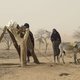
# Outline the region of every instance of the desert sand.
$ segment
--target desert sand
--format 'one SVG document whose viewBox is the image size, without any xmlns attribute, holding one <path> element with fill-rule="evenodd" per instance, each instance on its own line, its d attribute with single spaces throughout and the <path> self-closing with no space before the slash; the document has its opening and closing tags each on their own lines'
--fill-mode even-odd
<svg viewBox="0 0 80 80">
<path fill-rule="evenodd" d="M 14 48 L 9 50 L 5 50 L 4 45 L 2 47 L 0 43 L 1 48 L 0 49 L 0 80 L 80 80 L 80 64 L 74 64 L 73 61 L 73 54 L 71 53 L 66 54 L 65 58 L 65 62 L 67 63 L 63 64 L 61 60 L 61 63 L 54 64 L 53 59 L 52 48 L 51 50 L 49 49 L 46 54 L 44 54 L 44 50 L 40 53 L 36 51 L 37 56 L 40 62 L 40 64 L 35 64 L 33 61 L 32 57 L 30 58 L 31 62 L 29 63 L 24 67 L 20 67 L 20 61 L 17 53 L 15 49 Z M 77 55 L 79 55 L 78 57 L 79 59 L 80 54 Z"/>
</svg>

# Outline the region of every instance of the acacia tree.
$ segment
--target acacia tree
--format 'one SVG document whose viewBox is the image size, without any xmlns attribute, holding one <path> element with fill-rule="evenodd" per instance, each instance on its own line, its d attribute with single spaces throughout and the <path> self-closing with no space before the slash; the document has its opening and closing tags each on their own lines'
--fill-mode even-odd
<svg viewBox="0 0 80 80">
<path fill-rule="evenodd" d="M 40 29 L 35 36 L 36 39 L 39 43 L 39 49 L 40 51 L 41 44 L 44 43 L 45 43 L 45 54 L 46 54 L 48 46 L 48 40 L 50 37 L 51 32 L 50 32 L 46 30 Z"/>
<path fill-rule="evenodd" d="M 12 42 L 11 37 L 10 37 L 8 32 L 6 31 L 2 40 L 2 41 L 6 43 L 7 47 L 6 49 L 9 50 L 12 44 Z"/>
<path fill-rule="evenodd" d="M 41 44 L 44 43 L 43 36 L 42 38 L 43 32 L 43 30 L 41 29 L 38 31 L 37 32 L 35 35 L 36 41 L 38 41 L 39 45 L 39 51 L 41 48 Z"/>
<path fill-rule="evenodd" d="M 80 26 L 79 29 L 76 31 L 75 32 L 73 36 L 74 37 L 79 40 L 80 40 Z"/>
<path fill-rule="evenodd" d="M 43 38 L 45 43 L 45 54 L 46 54 L 48 46 L 49 42 L 48 44 L 48 39 L 50 39 L 50 34 L 52 33 L 46 30 L 44 30 Z"/>
</svg>

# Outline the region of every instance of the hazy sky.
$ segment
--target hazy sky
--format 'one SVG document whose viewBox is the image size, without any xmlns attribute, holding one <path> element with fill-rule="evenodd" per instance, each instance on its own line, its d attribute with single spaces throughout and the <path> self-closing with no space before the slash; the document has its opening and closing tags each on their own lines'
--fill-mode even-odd
<svg viewBox="0 0 80 80">
<path fill-rule="evenodd" d="M 8 23 L 8 21 L 12 20 L 15 21 L 21 25 L 25 23 L 26 22 L 30 24 L 31 28 L 30 28 L 32 32 L 33 30 L 34 34 L 36 30 L 37 32 L 37 30 L 42 28 L 46 29 L 50 31 L 52 31 L 53 28 L 56 28 L 61 34 L 63 33 L 69 35 L 69 34 L 72 35 L 72 33 L 76 30 L 77 30 L 80 25 L 80 0 L 0 0 L 0 25 L 3 26 Z"/>
</svg>

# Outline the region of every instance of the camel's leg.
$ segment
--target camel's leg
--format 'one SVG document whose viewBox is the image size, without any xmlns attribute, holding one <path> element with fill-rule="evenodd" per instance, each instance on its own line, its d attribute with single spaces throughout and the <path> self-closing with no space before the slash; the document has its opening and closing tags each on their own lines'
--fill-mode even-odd
<svg viewBox="0 0 80 80">
<path fill-rule="evenodd" d="M 24 42 L 20 45 L 21 51 L 21 65 L 22 67 L 26 65 L 26 55 L 27 51 L 26 48 L 27 50 L 26 45 Z"/>
<path fill-rule="evenodd" d="M 17 42 L 14 36 L 9 30 L 8 28 L 7 30 L 13 42 L 13 44 L 16 49 L 18 53 L 20 59 L 20 47 Z"/>
<path fill-rule="evenodd" d="M 25 66 L 26 64 L 26 59 L 27 49 L 26 51 L 27 47 L 27 44 L 28 46 L 27 42 L 29 35 L 29 30 L 27 31 L 26 32 L 22 41 L 20 45 L 21 53 L 21 66 Z"/>
</svg>

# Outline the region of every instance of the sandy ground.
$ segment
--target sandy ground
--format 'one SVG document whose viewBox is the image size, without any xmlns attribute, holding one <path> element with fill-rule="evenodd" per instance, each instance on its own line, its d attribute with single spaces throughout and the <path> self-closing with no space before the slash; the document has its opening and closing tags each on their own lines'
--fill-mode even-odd
<svg viewBox="0 0 80 80">
<path fill-rule="evenodd" d="M 72 54 L 66 55 L 65 60 L 66 64 L 63 64 L 62 62 L 59 64 L 54 64 L 53 61 L 53 56 L 51 55 L 45 54 L 45 58 L 42 53 L 42 56 L 41 54 L 39 55 L 38 53 L 38 58 L 41 63 L 42 64 L 37 64 L 33 63 L 33 59 L 31 58 L 30 57 L 31 61 L 31 62 L 26 65 L 26 67 L 20 67 L 20 63 L 17 52 L 14 49 L 9 51 L 8 50 L 0 49 L 0 80 L 80 80 L 80 64 L 76 64 L 72 63 L 73 61 L 73 59 Z"/>
</svg>

